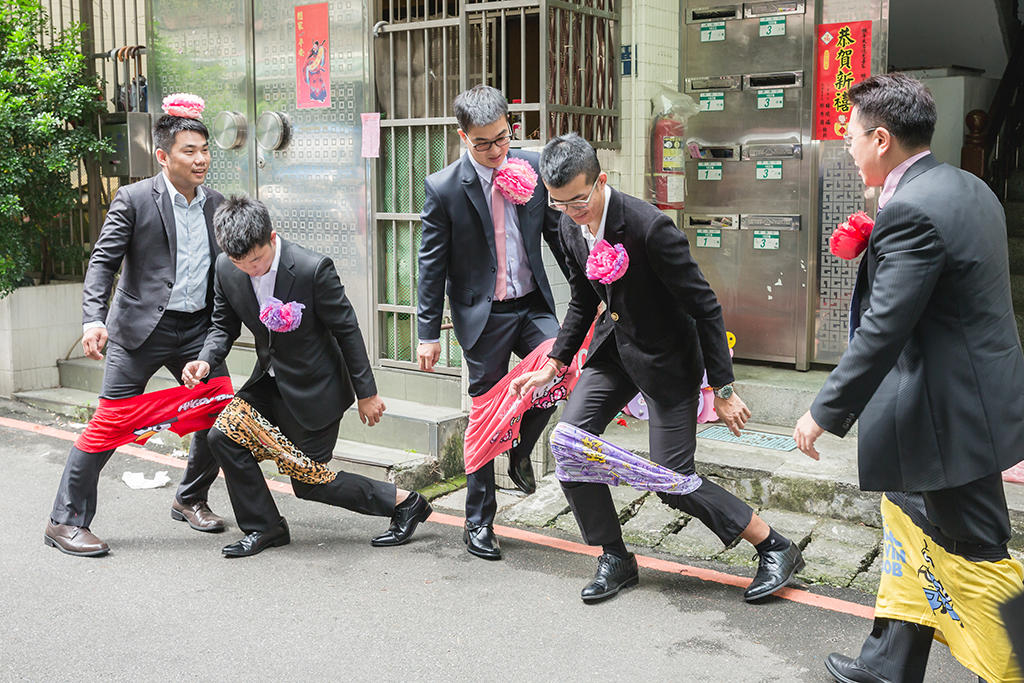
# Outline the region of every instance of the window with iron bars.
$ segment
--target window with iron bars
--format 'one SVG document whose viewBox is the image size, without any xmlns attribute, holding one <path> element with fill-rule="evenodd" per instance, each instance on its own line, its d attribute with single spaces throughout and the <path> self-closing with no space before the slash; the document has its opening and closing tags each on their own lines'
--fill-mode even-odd
<svg viewBox="0 0 1024 683">
<path fill-rule="evenodd" d="M 459 91 L 481 82 L 495 86 L 507 94 L 516 147 L 542 146 L 549 138 L 575 130 L 599 147 L 618 148 L 620 114 L 617 51 L 619 40 L 619 9 L 616 0 L 561 1 L 455 0 L 377 0 L 374 7 L 374 78 L 381 117 L 381 156 L 375 181 L 376 275 L 378 342 L 377 357 L 383 365 L 416 368 L 416 318 L 417 256 L 421 234 L 419 215 L 423 202 L 425 177 L 459 158 L 462 153 L 451 103 Z M 461 350 L 446 315 L 442 331 L 439 372 L 458 373 L 462 362 Z"/>
</svg>

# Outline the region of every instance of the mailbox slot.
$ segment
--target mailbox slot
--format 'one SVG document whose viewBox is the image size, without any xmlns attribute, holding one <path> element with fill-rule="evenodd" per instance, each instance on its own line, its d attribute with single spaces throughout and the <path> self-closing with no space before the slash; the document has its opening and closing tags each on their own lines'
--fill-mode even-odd
<svg viewBox="0 0 1024 683">
<path fill-rule="evenodd" d="M 739 216 L 735 214 L 687 214 L 684 219 L 684 226 L 691 229 L 702 228 L 740 229 L 740 223 Z"/>
<path fill-rule="evenodd" d="M 740 220 L 742 229 L 746 230 L 761 229 L 785 231 L 799 231 L 801 228 L 801 216 L 788 214 L 742 214 Z"/>
<path fill-rule="evenodd" d="M 803 14 L 805 11 L 805 4 L 804 0 L 785 0 L 781 1 L 760 2 L 746 3 L 744 6 L 744 17 L 749 18 L 764 16 L 790 14 Z"/>
<path fill-rule="evenodd" d="M 702 160 L 737 161 L 741 158 L 740 155 L 741 149 L 740 145 L 706 145 L 695 142 L 687 142 L 687 149 L 691 159 Z"/>
<path fill-rule="evenodd" d="M 738 75 L 727 75 L 722 76 L 689 77 L 684 80 L 684 88 L 686 92 L 717 91 L 741 90 L 744 76 Z"/>
<path fill-rule="evenodd" d="M 746 160 L 777 159 L 798 159 L 802 158 L 802 144 L 798 143 L 751 143 L 743 146 L 741 159 Z"/>
<path fill-rule="evenodd" d="M 686 23 L 696 23 L 716 21 L 740 19 L 743 15 L 743 7 L 742 3 L 731 5 L 725 5 L 710 7 L 689 9 L 686 18 Z"/>
<path fill-rule="evenodd" d="M 742 77 L 743 89 L 788 88 L 799 88 L 803 86 L 803 71 L 786 71 L 780 72 L 756 74 L 747 74 Z"/>
</svg>

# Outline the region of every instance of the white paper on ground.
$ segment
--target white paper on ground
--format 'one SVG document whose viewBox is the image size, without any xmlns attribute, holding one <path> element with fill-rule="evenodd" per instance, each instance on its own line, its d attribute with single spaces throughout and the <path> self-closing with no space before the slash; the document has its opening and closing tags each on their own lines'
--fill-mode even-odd
<svg viewBox="0 0 1024 683">
<path fill-rule="evenodd" d="M 166 471 L 158 471 L 151 480 L 147 478 L 143 472 L 132 472 L 124 471 L 122 478 L 123 482 L 131 489 L 149 489 L 162 487 L 167 485 L 171 480 Z"/>
</svg>

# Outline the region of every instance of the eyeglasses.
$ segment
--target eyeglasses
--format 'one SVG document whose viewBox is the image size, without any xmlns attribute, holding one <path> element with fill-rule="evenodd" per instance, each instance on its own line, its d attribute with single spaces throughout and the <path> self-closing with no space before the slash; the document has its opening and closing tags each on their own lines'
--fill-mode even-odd
<svg viewBox="0 0 1024 683">
<path fill-rule="evenodd" d="M 597 179 L 593 185 L 590 192 L 585 200 L 577 200 L 565 202 L 552 201 L 549 196 L 548 201 L 548 206 L 559 211 L 564 212 L 568 210 L 581 210 L 587 208 L 595 191 L 600 178 Z"/>
<path fill-rule="evenodd" d="M 845 148 L 849 150 L 855 137 L 848 133 L 843 136 L 843 140 Z M 857 135 L 866 135 L 876 130 L 881 126 L 877 126 L 865 130 Z"/>
<path fill-rule="evenodd" d="M 494 145 L 500 148 L 504 148 L 508 146 L 512 137 L 511 132 L 506 132 L 505 134 L 491 141 L 474 144 L 472 146 L 473 149 L 479 152 L 487 152 Z"/>
</svg>

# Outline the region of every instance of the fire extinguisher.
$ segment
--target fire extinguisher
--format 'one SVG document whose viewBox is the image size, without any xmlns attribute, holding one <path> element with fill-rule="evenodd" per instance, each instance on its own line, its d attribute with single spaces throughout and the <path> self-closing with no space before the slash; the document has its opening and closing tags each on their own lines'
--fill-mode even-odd
<svg viewBox="0 0 1024 683">
<path fill-rule="evenodd" d="M 653 202 L 658 208 L 667 210 L 684 208 L 685 188 L 685 146 L 683 122 L 671 114 L 658 114 L 652 122 L 650 141 L 651 146 L 649 155 L 651 166 L 650 171 L 653 183 Z"/>
</svg>

